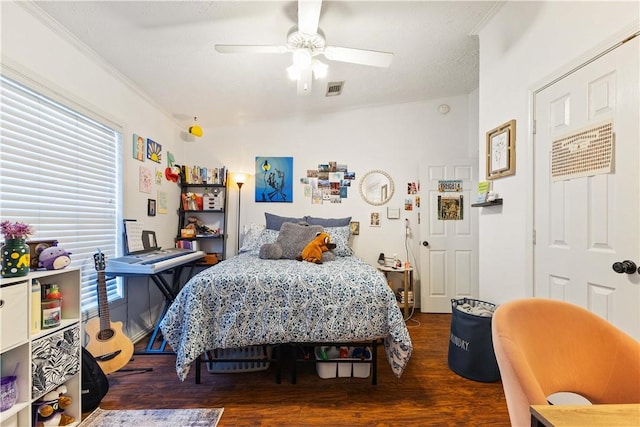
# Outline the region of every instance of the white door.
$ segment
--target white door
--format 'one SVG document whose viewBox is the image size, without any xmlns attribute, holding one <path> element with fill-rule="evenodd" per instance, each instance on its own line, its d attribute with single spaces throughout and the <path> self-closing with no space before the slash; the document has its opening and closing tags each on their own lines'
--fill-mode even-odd
<svg viewBox="0 0 640 427">
<path fill-rule="evenodd" d="M 536 241 L 534 252 L 534 295 L 567 301 L 584 307 L 602 316 L 636 338 L 640 338 L 640 276 L 637 270 L 617 274 L 612 267 L 614 263 L 629 260 L 640 264 L 640 177 L 639 98 L 640 70 L 639 65 L 640 37 L 636 37 L 535 94 L 534 179 L 534 222 Z"/>
<path fill-rule="evenodd" d="M 420 165 L 420 181 L 423 193 L 427 196 L 420 208 L 420 308 L 422 312 L 443 313 L 451 313 L 451 299 L 465 297 L 477 299 L 478 291 L 478 208 L 471 208 L 471 204 L 475 201 L 477 190 L 477 170 L 478 159 L 465 159 L 457 161 L 449 161 L 438 164 Z M 453 218 L 457 215 L 446 212 L 439 216 L 438 206 L 443 206 L 443 198 L 462 196 L 461 211 L 461 220 L 441 218 Z M 439 192 L 439 182 L 444 180 L 461 180 L 463 192 Z"/>
</svg>

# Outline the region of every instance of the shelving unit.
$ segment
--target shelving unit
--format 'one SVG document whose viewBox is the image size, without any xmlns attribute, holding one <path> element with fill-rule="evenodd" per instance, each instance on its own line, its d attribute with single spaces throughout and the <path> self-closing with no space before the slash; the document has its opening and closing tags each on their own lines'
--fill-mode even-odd
<svg viewBox="0 0 640 427">
<path fill-rule="evenodd" d="M 12 407 L 0 413 L 0 427 L 34 425 L 32 407 L 42 396 L 64 384 L 67 388 L 67 393 L 72 399 L 72 405 L 65 409 L 66 413 L 75 418 L 74 426 L 81 422 L 81 349 L 80 268 L 69 268 L 61 270 L 32 272 L 22 277 L 0 279 L 0 321 L 0 367 L 2 376 L 11 376 L 17 366 L 17 378 L 18 400 Z M 55 327 L 32 332 L 31 323 L 32 316 L 31 285 L 34 280 L 38 280 L 41 284 L 54 283 L 58 285 L 62 294 L 62 300 L 60 324 Z M 56 376 L 42 375 L 51 366 L 56 366 Z M 64 370 L 60 372 L 60 365 L 56 362 L 65 359 Z M 48 357 L 44 359 L 40 353 L 45 351 Z M 38 375 L 39 380 L 34 382 L 34 374 Z"/>
<path fill-rule="evenodd" d="M 228 193 L 226 184 L 198 184 L 182 183 L 180 206 L 178 213 L 179 220 L 176 241 L 191 242 L 192 248 L 206 252 L 207 256 L 201 265 L 212 265 L 226 258 L 226 245 L 227 209 Z M 183 230 L 188 223 L 190 217 L 195 217 L 202 221 L 207 228 L 215 231 L 215 233 L 197 232 L 195 236 L 189 237 L 183 235 Z M 192 193 L 202 198 L 202 203 L 189 200 L 185 204 L 183 196 Z"/>
<path fill-rule="evenodd" d="M 414 295 L 414 288 L 413 267 L 403 267 L 395 268 L 388 266 L 381 266 L 376 267 L 384 273 L 385 277 L 389 280 L 389 273 L 399 273 L 403 275 L 403 286 L 402 286 L 404 294 L 403 301 L 398 302 L 399 307 L 404 310 L 404 317 L 406 321 L 409 317 L 410 313 L 410 308 L 414 306 L 415 300 L 413 299 L 410 301 L 409 295 Z M 396 289 L 392 288 L 395 295 Z"/>
</svg>

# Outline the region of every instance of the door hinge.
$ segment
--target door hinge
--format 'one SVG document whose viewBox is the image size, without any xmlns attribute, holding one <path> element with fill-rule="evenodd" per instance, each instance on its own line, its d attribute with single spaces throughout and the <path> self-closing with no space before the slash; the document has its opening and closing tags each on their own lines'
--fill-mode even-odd
<svg viewBox="0 0 640 427">
<path fill-rule="evenodd" d="M 533 230 L 532 236 L 533 238 L 533 243 L 535 246 L 536 242 L 536 230 Z"/>
<path fill-rule="evenodd" d="M 532 127 L 533 129 L 532 134 L 535 135 L 536 133 L 536 127 L 537 121 L 535 120 L 533 120 Z"/>
</svg>

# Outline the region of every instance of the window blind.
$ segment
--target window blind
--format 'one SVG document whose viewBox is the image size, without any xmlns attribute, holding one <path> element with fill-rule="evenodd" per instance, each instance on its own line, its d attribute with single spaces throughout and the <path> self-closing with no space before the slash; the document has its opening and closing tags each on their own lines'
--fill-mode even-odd
<svg viewBox="0 0 640 427">
<path fill-rule="evenodd" d="M 82 280 L 81 301 L 83 312 L 97 308 L 97 277 L 93 256 L 99 248 L 107 258 L 116 256 L 119 245 L 118 225 L 121 221 L 120 191 L 121 137 L 120 133 L 87 117 L 4 76 L 0 76 L 0 220 L 20 221 L 31 225 L 36 232 L 30 238 L 34 240 L 59 240 L 59 245 L 71 253 L 71 267 L 80 267 Z M 119 279 L 107 280 L 107 294 L 110 301 L 122 297 L 122 285 Z"/>
</svg>

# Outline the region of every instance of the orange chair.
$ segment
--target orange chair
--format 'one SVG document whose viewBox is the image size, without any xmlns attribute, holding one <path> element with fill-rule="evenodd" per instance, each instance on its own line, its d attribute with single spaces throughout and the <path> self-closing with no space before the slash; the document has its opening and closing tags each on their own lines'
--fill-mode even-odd
<svg viewBox="0 0 640 427">
<path fill-rule="evenodd" d="M 640 343 L 594 313 L 575 305 L 555 300 L 536 298 L 527 298 L 506 303 L 497 307 L 492 320 L 492 337 L 494 349 L 500 372 L 512 426 L 529 426 L 531 422 L 530 405 L 549 404 L 547 397 L 555 393 L 564 392 L 575 393 L 585 398 L 593 404 L 640 403 Z"/>
</svg>

